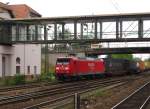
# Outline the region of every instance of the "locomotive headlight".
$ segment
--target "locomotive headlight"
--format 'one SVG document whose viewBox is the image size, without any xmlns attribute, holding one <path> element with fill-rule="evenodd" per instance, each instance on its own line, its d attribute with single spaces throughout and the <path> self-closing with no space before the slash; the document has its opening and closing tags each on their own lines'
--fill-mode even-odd
<svg viewBox="0 0 150 109">
<path fill-rule="evenodd" d="M 65 67 L 65 70 L 69 70 L 69 67 Z"/>
<path fill-rule="evenodd" d="M 59 70 L 59 67 L 56 67 L 56 70 Z"/>
<path fill-rule="evenodd" d="M 102 60 L 101 58 L 100 61 L 104 62 L 103 58 Z"/>
</svg>

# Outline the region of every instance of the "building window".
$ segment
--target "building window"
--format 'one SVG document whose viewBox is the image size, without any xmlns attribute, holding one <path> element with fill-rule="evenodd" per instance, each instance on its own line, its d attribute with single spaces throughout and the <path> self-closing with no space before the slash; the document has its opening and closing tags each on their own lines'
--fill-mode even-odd
<svg viewBox="0 0 150 109">
<path fill-rule="evenodd" d="M 34 66 L 34 73 L 36 76 L 37 72 L 37 66 Z"/>
<path fill-rule="evenodd" d="M 27 73 L 30 74 L 30 66 L 27 66 Z"/>
<path fill-rule="evenodd" d="M 16 66 L 16 74 L 20 74 L 20 66 Z"/>
<path fill-rule="evenodd" d="M 18 56 L 16 59 L 16 64 L 20 64 L 20 58 Z"/>
<path fill-rule="evenodd" d="M 6 59 L 3 55 L 2 60 L 2 77 L 5 77 L 5 75 L 6 71 L 5 73 L 6 67 Z"/>
</svg>

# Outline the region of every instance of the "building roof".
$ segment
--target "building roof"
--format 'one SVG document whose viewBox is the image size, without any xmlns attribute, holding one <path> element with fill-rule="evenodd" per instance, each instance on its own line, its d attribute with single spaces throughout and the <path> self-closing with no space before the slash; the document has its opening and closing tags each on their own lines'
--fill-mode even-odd
<svg viewBox="0 0 150 109">
<path fill-rule="evenodd" d="M 16 18 L 27 18 L 31 15 L 28 14 L 34 14 L 35 16 L 34 17 L 41 17 L 41 15 L 33 9 L 25 4 L 18 4 L 14 5 L 9 5 L 10 9 L 12 10 L 15 17 Z M 32 17 L 34 16 L 30 16 Z"/>
<path fill-rule="evenodd" d="M 0 8 L 7 9 L 5 10 L 10 10 L 10 9 L 7 4 L 5 4 L 1 2 L 0 3 Z"/>
<path fill-rule="evenodd" d="M 14 18 L 14 16 L 12 12 L 12 11 L 8 5 L 1 2 L 0 3 L 0 8 L 1 8 L 8 11 L 9 12 L 11 17 Z"/>
<path fill-rule="evenodd" d="M 0 20 L 3 20 L 5 18 L 0 17 Z"/>
</svg>

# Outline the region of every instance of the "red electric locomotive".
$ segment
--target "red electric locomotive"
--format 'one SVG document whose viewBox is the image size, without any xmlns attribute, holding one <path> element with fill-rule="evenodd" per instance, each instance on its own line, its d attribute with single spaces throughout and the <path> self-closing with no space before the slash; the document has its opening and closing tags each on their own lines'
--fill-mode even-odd
<svg viewBox="0 0 150 109">
<path fill-rule="evenodd" d="M 85 59 L 84 57 L 84 59 L 73 57 L 61 57 L 63 58 L 58 58 L 56 62 L 56 66 L 55 71 L 56 76 L 59 80 L 63 80 L 69 78 L 69 79 L 71 78 L 84 76 L 95 75 L 99 75 L 104 73 L 105 71 L 104 61 L 101 59 Z"/>
</svg>

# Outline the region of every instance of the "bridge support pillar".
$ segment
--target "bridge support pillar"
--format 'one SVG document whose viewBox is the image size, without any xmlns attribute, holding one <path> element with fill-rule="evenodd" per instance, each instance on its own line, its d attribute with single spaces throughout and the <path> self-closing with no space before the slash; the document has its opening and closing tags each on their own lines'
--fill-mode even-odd
<svg viewBox="0 0 150 109">
<path fill-rule="evenodd" d="M 35 25 L 35 41 L 38 41 L 38 25 Z"/>
<path fill-rule="evenodd" d="M 20 37 L 19 39 L 19 26 L 20 25 L 16 24 L 16 41 L 19 41 Z"/>
<path fill-rule="evenodd" d="M 95 31 L 95 37 L 93 38 L 97 39 L 97 21 L 95 21 L 95 29 L 94 27 Z"/>
<path fill-rule="evenodd" d="M 122 38 L 122 21 L 120 21 L 120 38 Z"/>
<path fill-rule="evenodd" d="M 80 34 L 82 40 L 83 38 L 83 23 L 81 23 L 81 34 L 80 32 L 81 36 Z"/>
<path fill-rule="evenodd" d="M 140 19 L 138 21 L 138 36 L 139 38 L 143 38 L 143 21 L 144 20 Z"/>
<path fill-rule="evenodd" d="M 65 32 L 65 25 L 66 24 L 62 23 L 62 40 L 66 39 L 65 38 L 64 36 Z"/>
<path fill-rule="evenodd" d="M 55 22 L 54 27 L 54 39 L 57 40 L 57 24 Z"/>
<path fill-rule="evenodd" d="M 117 19 L 116 24 L 116 39 L 120 38 L 119 37 L 119 21 Z"/>
<path fill-rule="evenodd" d="M 46 42 L 47 38 L 47 25 L 44 25 L 44 39 Z"/>
<path fill-rule="evenodd" d="M 103 32 L 103 28 L 102 21 L 98 22 L 100 23 L 100 39 L 102 39 Z"/>
<path fill-rule="evenodd" d="M 74 25 L 74 39 L 77 39 L 77 22 L 75 20 Z"/>
</svg>

